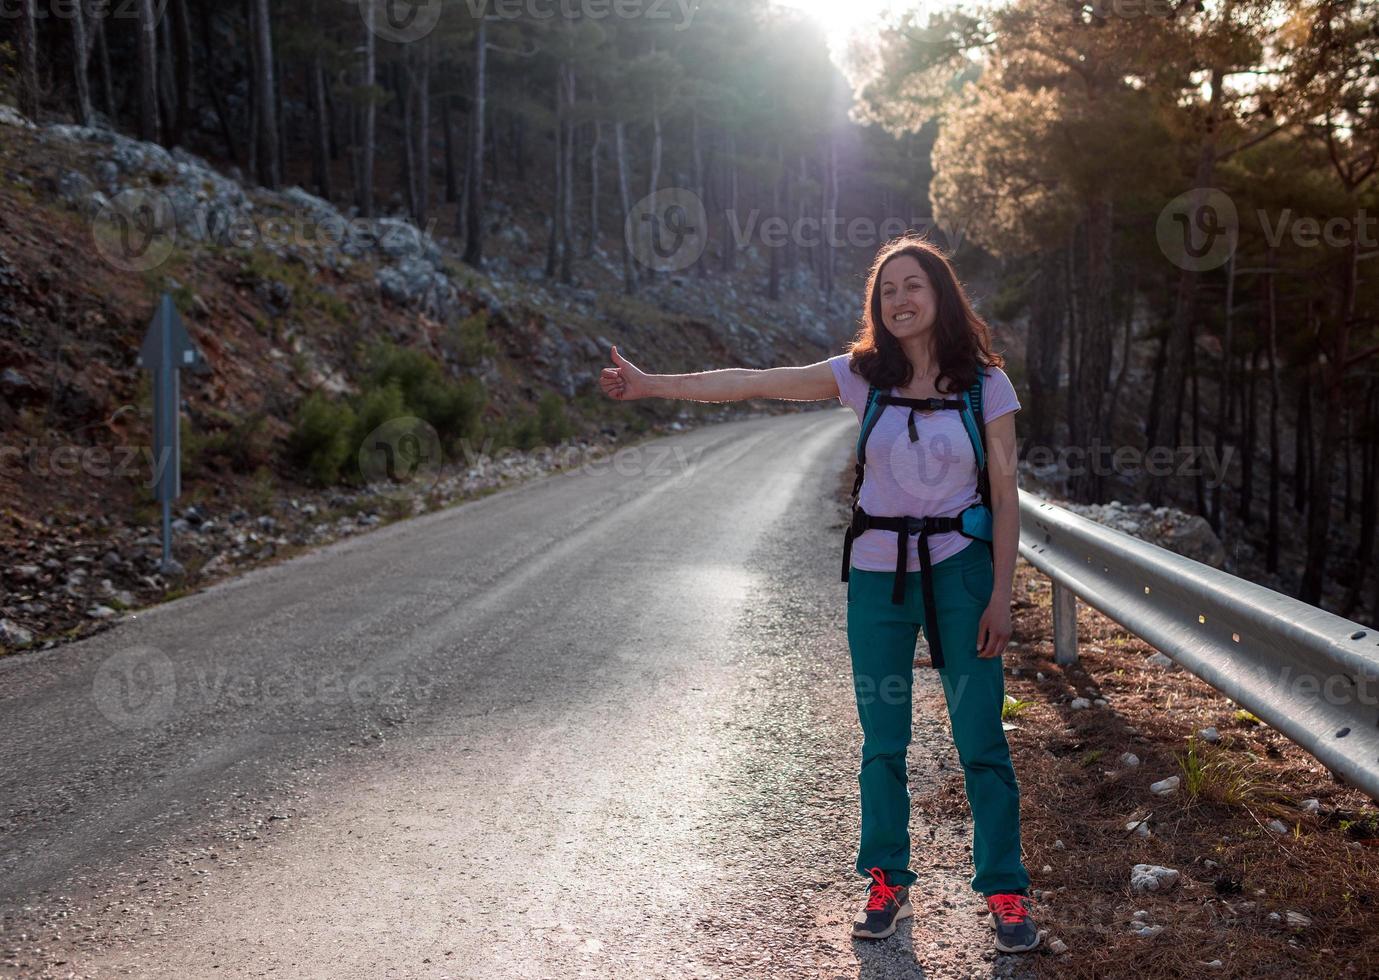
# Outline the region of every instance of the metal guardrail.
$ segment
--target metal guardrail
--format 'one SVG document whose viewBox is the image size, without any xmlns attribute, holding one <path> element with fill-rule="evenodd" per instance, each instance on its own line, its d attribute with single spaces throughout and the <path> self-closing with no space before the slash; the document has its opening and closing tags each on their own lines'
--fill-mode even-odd
<svg viewBox="0 0 1379 980">
<path fill-rule="evenodd" d="M 1076 661 L 1075 599 L 1082 599 L 1299 744 L 1337 775 L 1379 801 L 1379 632 L 1272 590 L 1097 523 L 1022 490 L 1020 555 L 1054 581 L 1055 660 L 1061 664 Z"/>
</svg>

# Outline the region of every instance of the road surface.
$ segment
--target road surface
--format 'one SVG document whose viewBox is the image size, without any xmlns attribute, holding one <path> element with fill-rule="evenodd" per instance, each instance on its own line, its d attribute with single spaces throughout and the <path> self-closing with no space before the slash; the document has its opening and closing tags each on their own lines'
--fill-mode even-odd
<svg viewBox="0 0 1379 980">
<path fill-rule="evenodd" d="M 854 869 L 860 739 L 846 647 L 840 482 L 850 483 L 856 416 L 837 407 L 712 426 L 623 450 L 608 460 L 331 545 L 148 611 L 80 644 L 0 660 L 0 974 L 21 976 L 358 978 L 785 977 L 890 978 L 1011 975 L 1019 958 L 994 956 L 981 902 L 968 888 L 970 828 L 963 819 L 914 818 L 917 915 L 884 943 L 852 941 L 847 929 L 866 892 Z M 919 670 L 911 768 L 917 803 L 956 767 L 936 678 Z"/>
</svg>

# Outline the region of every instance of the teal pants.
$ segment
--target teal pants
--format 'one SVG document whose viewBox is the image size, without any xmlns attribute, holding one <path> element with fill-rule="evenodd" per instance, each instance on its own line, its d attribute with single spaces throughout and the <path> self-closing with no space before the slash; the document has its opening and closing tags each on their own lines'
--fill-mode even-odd
<svg viewBox="0 0 1379 980">
<path fill-rule="evenodd" d="M 991 597 L 994 578 L 990 545 L 973 540 L 966 548 L 932 566 L 935 602 L 946 666 L 938 669 L 973 820 L 972 856 L 975 870 L 970 887 L 982 894 L 1028 891 L 1030 880 L 1021 858 L 1019 791 L 1001 719 L 1004 690 L 1002 659 L 976 657 L 978 623 Z M 917 877 L 910 869 L 909 795 L 906 756 L 911 739 L 913 666 L 919 629 L 931 638 L 932 626 L 925 621 L 920 571 L 908 572 L 903 605 L 891 603 L 894 572 L 849 569 L 847 627 L 859 719 L 863 734 L 860 774 L 861 830 L 856 869 L 864 878 L 874 866 L 886 872 L 887 881 L 910 885 Z"/>
</svg>

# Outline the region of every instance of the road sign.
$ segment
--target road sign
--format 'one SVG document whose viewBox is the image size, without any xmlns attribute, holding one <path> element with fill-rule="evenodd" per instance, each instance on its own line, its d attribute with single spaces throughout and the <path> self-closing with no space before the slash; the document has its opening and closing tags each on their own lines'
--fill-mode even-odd
<svg viewBox="0 0 1379 980">
<path fill-rule="evenodd" d="M 143 342 L 138 359 L 138 367 L 154 372 L 153 385 L 153 485 L 156 499 L 162 504 L 163 530 L 163 571 L 173 569 L 170 549 L 170 503 L 181 493 L 180 472 L 180 369 L 189 368 L 200 374 L 210 373 L 209 365 L 189 336 L 170 295 L 164 293 Z"/>
</svg>

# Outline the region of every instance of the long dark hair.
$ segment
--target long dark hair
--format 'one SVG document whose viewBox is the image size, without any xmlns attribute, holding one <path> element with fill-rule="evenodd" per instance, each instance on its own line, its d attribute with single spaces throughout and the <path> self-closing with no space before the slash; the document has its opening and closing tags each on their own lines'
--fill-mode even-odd
<svg viewBox="0 0 1379 980">
<path fill-rule="evenodd" d="M 869 271 L 866 290 L 867 300 L 856 339 L 848 347 L 850 369 L 878 388 L 903 387 L 912 381 L 915 370 L 898 341 L 883 324 L 880 291 L 881 273 L 888 262 L 902 255 L 914 256 L 924 270 L 935 293 L 935 320 L 932 330 L 939 371 L 934 384 L 938 391 L 952 394 L 973 386 L 980 366 L 1004 367 L 1004 358 L 991 349 L 989 326 L 973 309 L 947 257 L 935 245 L 919 235 L 910 233 L 885 243 L 878 252 Z"/>
</svg>

